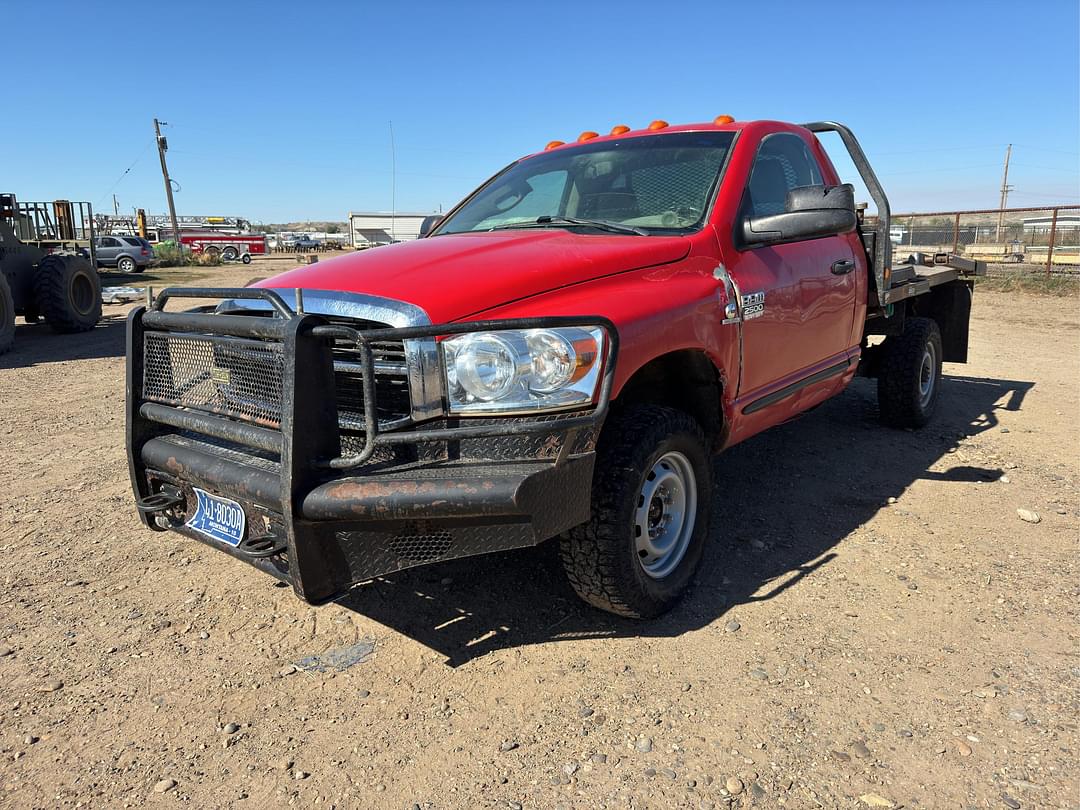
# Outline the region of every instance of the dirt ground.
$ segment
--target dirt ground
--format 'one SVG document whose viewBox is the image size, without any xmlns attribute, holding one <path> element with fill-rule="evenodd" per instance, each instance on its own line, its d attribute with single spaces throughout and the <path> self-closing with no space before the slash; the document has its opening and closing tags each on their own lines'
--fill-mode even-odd
<svg viewBox="0 0 1080 810">
<path fill-rule="evenodd" d="M 696 587 L 678 610 L 656 622 L 631 623 L 586 608 L 565 585 L 551 546 L 422 568 L 360 587 L 342 603 L 312 610 L 264 575 L 201 544 L 141 529 L 133 509 L 124 455 L 124 316 L 127 306 L 107 306 L 104 322 L 90 335 L 61 338 L 41 326 L 19 326 L 14 352 L 0 359 L 0 708 L 0 807 L 35 807 L 641 808 L 780 807 L 1080 808 L 1078 606 L 1080 308 L 1076 300 L 981 293 L 976 296 L 970 365 L 947 365 L 939 418 L 922 432 L 891 431 L 877 425 L 874 384 L 864 380 L 806 417 L 751 440 L 717 459 L 712 538 Z M 374 642 L 374 653 L 348 668 L 320 671 L 298 661 L 363 641 Z M 216 271 L 196 280 L 235 284 L 270 273 L 271 261 Z M 1020 520 L 1017 508 L 1038 512 L 1038 524 Z"/>
</svg>

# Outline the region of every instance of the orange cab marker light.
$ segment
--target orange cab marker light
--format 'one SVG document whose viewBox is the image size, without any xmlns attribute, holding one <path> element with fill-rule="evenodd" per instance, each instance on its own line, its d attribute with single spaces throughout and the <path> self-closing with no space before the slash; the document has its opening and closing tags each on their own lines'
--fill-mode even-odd
<svg viewBox="0 0 1080 810">
<path fill-rule="evenodd" d="M 716 125 L 722 125 L 731 123 L 735 120 L 733 116 L 724 114 L 716 117 L 713 123 Z"/>
<path fill-rule="evenodd" d="M 658 130 L 666 128 L 669 126 L 668 122 L 658 119 L 651 122 L 648 127 L 649 130 Z"/>
<path fill-rule="evenodd" d="M 565 141 L 556 140 L 552 140 L 546 145 L 545 150 L 550 150 L 558 147 L 564 145 Z"/>
<path fill-rule="evenodd" d="M 598 137 L 598 133 L 593 131 L 585 131 L 580 134 L 578 138 L 578 142 L 582 142 L 590 140 Z"/>
<path fill-rule="evenodd" d="M 610 135 L 620 135 L 630 131 L 629 127 L 625 125 L 617 125 L 612 128 Z"/>
</svg>

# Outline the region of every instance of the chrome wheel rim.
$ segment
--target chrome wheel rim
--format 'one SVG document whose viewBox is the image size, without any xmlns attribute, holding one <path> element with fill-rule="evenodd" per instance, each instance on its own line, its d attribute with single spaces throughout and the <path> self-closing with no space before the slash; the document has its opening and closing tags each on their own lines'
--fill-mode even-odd
<svg viewBox="0 0 1080 810">
<path fill-rule="evenodd" d="M 936 379 L 936 349 L 932 343 L 926 343 L 919 373 L 919 392 L 920 404 L 924 409 L 929 405 L 933 397 Z"/>
<path fill-rule="evenodd" d="M 660 579 L 672 573 L 683 559 L 694 532 L 697 509 L 697 487 L 693 465 L 683 453 L 672 451 L 658 459 L 645 477 L 639 495 L 634 515 L 635 552 L 643 571 L 651 578 Z"/>
</svg>

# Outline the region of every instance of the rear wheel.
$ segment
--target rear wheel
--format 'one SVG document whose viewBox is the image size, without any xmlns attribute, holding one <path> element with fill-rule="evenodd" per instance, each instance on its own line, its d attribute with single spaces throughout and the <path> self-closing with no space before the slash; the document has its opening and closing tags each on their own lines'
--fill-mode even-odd
<svg viewBox="0 0 1080 810">
<path fill-rule="evenodd" d="M 15 325 L 15 313 L 13 296 L 6 278 L 0 272 L 0 354 L 4 354 L 11 349 L 14 341 Z"/>
<path fill-rule="evenodd" d="M 878 397 L 881 419 L 888 426 L 903 428 L 917 428 L 927 424 L 935 412 L 940 395 L 942 368 L 942 342 L 938 324 L 931 318 L 913 318 L 906 320 L 902 334 L 888 337 L 882 347 L 884 354 L 878 377 Z"/>
<path fill-rule="evenodd" d="M 571 530 L 561 541 L 561 557 L 567 576 L 577 593 L 590 604 L 613 613 L 634 618 L 649 618 L 662 614 L 674 606 L 689 585 L 701 558 L 708 530 L 710 470 L 704 433 L 692 417 L 676 409 L 651 406 L 634 406 L 607 419 L 598 445 L 591 521 Z"/>
<path fill-rule="evenodd" d="M 233 261 L 237 259 L 239 255 L 238 249 L 232 246 L 227 246 L 222 250 L 221 257 L 224 261 Z"/>
<path fill-rule="evenodd" d="M 101 283 L 98 274 L 85 259 L 77 256 L 53 254 L 45 257 L 38 265 L 35 278 L 35 292 L 38 309 L 54 331 L 62 333 L 82 332 L 92 329 L 101 318 Z"/>
<path fill-rule="evenodd" d="M 118 271 L 122 273 L 128 274 L 137 272 L 137 264 L 131 257 L 123 256 L 118 259 L 117 266 Z"/>
</svg>

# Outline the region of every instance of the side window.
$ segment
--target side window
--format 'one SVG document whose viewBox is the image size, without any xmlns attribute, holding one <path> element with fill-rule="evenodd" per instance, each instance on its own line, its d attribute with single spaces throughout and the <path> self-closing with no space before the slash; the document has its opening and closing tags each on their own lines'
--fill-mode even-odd
<svg viewBox="0 0 1080 810">
<path fill-rule="evenodd" d="M 532 220 L 543 215 L 553 215 L 559 213 L 560 205 L 566 185 L 567 173 L 564 169 L 533 176 L 527 182 L 531 188 L 518 203 L 506 212 L 516 220 Z"/>
<path fill-rule="evenodd" d="M 823 184 L 820 168 L 805 142 L 798 136 L 788 133 L 779 133 L 767 137 L 760 146 L 751 174 L 744 203 L 744 215 L 752 217 L 768 216 L 784 212 L 787 192 L 794 188 Z"/>
<path fill-rule="evenodd" d="M 101 240 L 100 246 L 105 247 L 119 247 L 120 245 L 119 241 L 114 238 L 108 237 L 103 237 Z"/>
<path fill-rule="evenodd" d="M 479 208 L 483 217 L 469 225 L 476 230 L 510 223 L 534 221 L 539 215 L 561 215 L 561 202 L 567 183 L 568 173 L 564 168 L 530 177 L 527 182 L 515 187 L 498 184 L 486 192 Z"/>
</svg>

